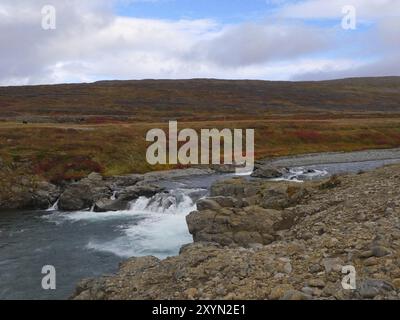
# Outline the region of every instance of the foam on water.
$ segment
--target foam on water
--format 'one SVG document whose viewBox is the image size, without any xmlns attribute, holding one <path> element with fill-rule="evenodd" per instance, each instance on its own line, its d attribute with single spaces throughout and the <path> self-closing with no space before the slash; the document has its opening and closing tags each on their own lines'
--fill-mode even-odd
<svg viewBox="0 0 400 320">
<path fill-rule="evenodd" d="M 196 201 L 208 192 L 204 189 L 175 189 L 168 192 L 160 193 L 150 198 L 142 197 L 131 203 L 130 208 L 124 211 L 106 212 L 81 211 L 69 213 L 57 212 L 42 217 L 56 224 L 68 223 L 102 223 L 115 220 L 121 222 L 118 227 L 118 231 L 123 234 L 109 241 L 100 241 L 92 240 L 86 245 L 87 249 L 95 250 L 105 252 L 110 252 L 121 257 L 126 257 L 148 255 L 154 255 L 161 258 L 178 253 L 180 247 L 184 244 L 192 242 L 192 238 L 188 232 L 185 216 L 196 209 Z"/>
<path fill-rule="evenodd" d="M 185 216 L 178 214 L 174 215 L 170 214 L 155 214 L 146 218 L 139 223 L 124 228 L 124 235 L 113 240 L 105 242 L 90 241 L 86 248 L 106 252 L 110 252 L 122 257 L 126 257 L 152 255 L 162 258 L 177 254 L 180 248 L 183 244 L 192 242 L 192 238 L 188 232 L 185 220 Z"/>
<path fill-rule="evenodd" d="M 311 168 L 306 169 L 302 167 L 298 167 L 296 168 L 292 168 L 282 177 L 274 179 L 271 180 L 274 181 L 286 181 L 302 183 L 306 180 L 312 180 L 316 178 L 321 178 L 326 176 L 330 174 L 329 173 L 328 171 L 324 169 L 309 169 Z"/>
<path fill-rule="evenodd" d="M 128 213 L 135 215 L 139 215 L 143 218 L 140 222 L 131 224 L 123 228 L 123 235 L 113 240 L 105 242 L 90 241 L 86 248 L 99 251 L 110 252 L 122 257 L 126 257 L 150 255 L 154 255 L 160 258 L 164 258 L 168 256 L 177 254 L 180 248 L 183 244 L 192 242 L 192 238 L 188 232 L 185 217 L 188 214 L 196 209 L 195 201 L 189 195 L 196 190 L 188 190 L 179 189 L 173 190 L 168 193 L 160 193 L 151 198 L 142 197 L 133 203 Z"/>
</svg>

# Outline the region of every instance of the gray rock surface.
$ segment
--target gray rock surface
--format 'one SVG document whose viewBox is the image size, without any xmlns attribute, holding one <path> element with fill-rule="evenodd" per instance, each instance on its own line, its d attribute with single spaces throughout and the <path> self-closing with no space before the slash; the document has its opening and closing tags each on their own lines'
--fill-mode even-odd
<svg viewBox="0 0 400 320">
<path fill-rule="evenodd" d="M 283 185 L 277 182 L 274 188 L 270 183 L 252 182 L 240 179 L 216 183 L 213 188 L 212 203 L 203 201 L 198 210 L 188 216 L 189 231 L 194 235 L 195 243 L 182 247 L 179 256 L 159 260 L 153 257 L 135 258 L 128 260 L 114 276 L 83 281 L 77 288 L 74 299 L 223 299 L 227 300 L 254 299 L 296 300 L 311 299 L 333 300 L 354 299 L 400 299 L 400 166 L 396 165 L 358 175 L 340 176 L 341 183 L 328 189 L 320 187 L 325 181 L 305 183 L 301 186 L 308 192 L 283 209 L 266 209 L 261 206 L 270 190 L 281 189 Z M 345 290 L 342 286 L 342 267 L 351 265 L 356 269 L 357 290 Z M 240 206 L 221 197 L 244 200 Z M 290 194 L 299 192 L 286 185 Z"/>
</svg>

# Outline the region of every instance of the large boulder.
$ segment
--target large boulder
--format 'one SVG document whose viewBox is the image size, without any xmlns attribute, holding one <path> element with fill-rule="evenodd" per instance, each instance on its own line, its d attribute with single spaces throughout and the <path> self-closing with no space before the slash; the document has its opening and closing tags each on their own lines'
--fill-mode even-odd
<svg viewBox="0 0 400 320">
<path fill-rule="evenodd" d="M 44 181 L 40 181 L 37 177 L 29 176 L 20 176 L 11 178 L 6 175 L 3 180 L 2 176 L 0 174 L 0 209 L 21 209 L 40 210 L 47 209 L 56 202 L 60 194 L 60 189 L 56 186 L 50 183 Z"/>
<path fill-rule="evenodd" d="M 118 199 L 125 201 L 132 201 L 137 199 L 142 196 L 147 197 L 151 197 L 158 193 L 159 193 L 165 190 L 166 189 L 156 184 L 145 182 L 140 182 L 134 186 L 129 187 L 122 190 L 118 195 Z"/>
<path fill-rule="evenodd" d="M 144 180 L 144 179 L 143 175 L 136 174 L 132 174 L 132 175 L 121 176 L 117 176 L 110 178 L 109 179 L 110 184 L 114 186 L 117 189 L 119 189 L 136 185 L 139 182 Z"/>
<path fill-rule="evenodd" d="M 111 198 L 112 192 L 108 185 L 102 178 L 99 174 L 93 173 L 86 178 L 76 183 L 67 186 L 63 193 L 61 194 L 58 205 L 60 210 L 69 211 L 74 211 L 87 209 L 93 206 L 95 202 L 101 199 L 107 198 Z"/>
<path fill-rule="evenodd" d="M 106 199 L 101 199 L 96 202 L 94 207 L 94 211 L 97 212 L 122 211 L 127 210 L 129 206 L 129 202 L 124 200 L 118 199 L 113 200 L 108 198 L 104 198 Z"/>
<path fill-rule="evenodd" d="M 48 182 L 43 181 L 38 183 L 37 184 L 32 196 L 31 208 L 36 209 L 47 209 L 53 205 L 59 198 L 61 193 L 60 188 Z"/>
<path fill-rule="evenodd" d="M 249 180 L 242 178 L 236 178 L 228 180 L 222 181 L 216 183 L 211 187 L 210 196 L 214 198 L 217 197 L 230 197 L 234 198 L 239 206 L 254 205 L 258 205 L 267 209 L 284 209 L 297 204 L 303 200 L 308 194 L 307 187 L 303 184 L 291 182 L 277 182 L 258 180 Z"/>
<path fill-rule="evenodd" d="M 190 233 L 192 234 L 195 242 L 214 242 L 225 246 L 234 244 L 245 247 L 255 244 L 267 244 L 272 242 L 275 238 L 274 225 L 280 222 L 282 218 L 282 212 L 276 210 L 266 209 L 256 206 L 251 206 L 243 208 L 222 208 L 215 210 L 208 209 L 201 211 L 196 211 L 189 214 L 186 218 Z"/>
<path fill-rule="evenodd" d="M 237 199 L 249 198 L 257 195 L 258 191 L 258 183 L 253 181 L 249 181 L 243 178 L 234 178 L 229 180 L 219 181 L 212 185 L 210 192 L 211 197 L 220 197 L 220 196 L 224 197 L 228 196 L 233 197 Z"/>
<path fill-rule="evenodd" d="M 269 179 L 279 178 L 283 176 L 283 170 L 278 168 L 267 165 L 256 165 L 254 170 L 251 176 L 256 178 L 260 178 Z"/>
<path fill-rule="evenodd" d="M 86 184 L 75 184 L 68 186 L 61 196 L 59 200 L 59 204 L 58 205 L 60 210 L 69 211 L 74 211 L 86 209 L 92 206 L 93 198 L 90 186 Z"/>
<path fill-rule="evenodd" d="M 260 194 L 260 198 L 259 203 L 262 207 L 266 208 L 275 209 L 284 209 L 297 204 L 302 200 L 305 199 L 308 194 L 307 189 L 303 185 L 295 183 L 280 182 L 278 183 L 270 183 L 263 185 Z"/>
</svg>

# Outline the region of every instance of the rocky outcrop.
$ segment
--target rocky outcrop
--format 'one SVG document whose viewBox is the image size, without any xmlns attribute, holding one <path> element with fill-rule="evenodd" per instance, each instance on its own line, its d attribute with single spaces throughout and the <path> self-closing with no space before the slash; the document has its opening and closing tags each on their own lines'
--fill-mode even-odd
<svg viewBox="0 0 400 320">
<path fill-rule="evenodd" d="M 196 168 L 191 169 L 154 172 L 143 174 L 133 174 L 122 176 L 117 176 L 104 178 L 100 173 L 92 173 L 85 178 L 77 182 L 65 182 L 58 186 L 43 181 L 38 177 L 26 174 L 27 168 L 18 168 L 7 165 L 0 158 L 0 209 L 28 209 L 37 210 L 50 208 L 59 198 L 58 209 L 65 211 L 72 211 L 85 210 L 93 207 L 97 211 L 115 211 L 124 210 L 129 207 L 129 202 L 143 196 L 150 197 L 164 190 L 161 185 L 164 180 L 178 179 L 190 176 L 196 176 L 209 174 L 214 172 L 213 170 Z"/>
<path fill-rule="evenodd" d="M 261 164 L 256 164 L 253 172 L 251 176 L 255 178 L 261 178 L 270 179 L 279 178 L 283 176 L 285 169 L 279 169 L 275 167 L 269 165 Z"/>
<path fill-rule="evenodd" d="M 151 197 L 158 193 L 162 192 L 165 188 L 162 187 L 156 184 L 145 182 L 140 182 L 134 186 L 128 187 L 124 189 L 118 193 L 118 199 L 120 200 L 127 201 L 131 201 L 143 196 L 146 197 Z"/>
<path fill-rule="evenodd" d="M 294 205 L 307 198 L 308 194 L 307 187 L 311 184 L 307 183 L 303 184 L 287 182 L 273 182 L 262 180 L 249 180 L 242 178 L 235 178 L 230 180 L 219 182 L 213 185 L 210 192 L 212 197 L 229 195 L 245 205 L 258 205 L 267 209 L 283 209 Z"/>
<path fill-rule="evenodd" d="M 115 177 L 111 179 L 105 179 L 99 174 L 94 173 L 76 183 L 68 185 L 60 197 L 58 206 L 60 210 L 67 211 L 85 210 L 94 206 L 94 210 L 99 212 L 110 211 L 115 211 L 126 210 L 129 206 L 129 202 L 137 199 L 143 196 L 150 197 L 164 190 L 165 189 L 152 182 L 145 181 L 143 176 L 137 176 Z M 115 194 L 115 199 L 112 199 L 113 194 Z"/>
<path fill-rule="evenodd" d="M 129 205 L 129 202 L 124 200 L 118 199 L 114 199 L 104 198 L 106 199 L 101 199 L 95 202 L 94 209 L 95 212 L 103 212 L 118 211 L 122 211 L 128 209 Z"/>
<path fill-rule="evenodd" d="M 61 192 L 60 188 L 50 183 L 40 180 L 38 177 L 25 175 L 12 176 L 12 171 L 4 171 L 0 172 L 0 209 L 47 209 L 57 200 Z M 3 172 L 5 175 L 4 179 L 2 176 Z"/>
<path fill-rule="evenodd" d="M 214 184 L 211 189 L 211 198 L 200 200 L 197 204 L 198 211 L 191 213 L 187 218 L 187 224 L 195 242 L 214 242 L 223 245 L 237 244 L 244 247 L 259 244 L 267 244 L 276 239 L 276 232 L 281 230 L 284 225 L 290 225 L 287 213 L 281 210 L 290 206 L 295 205 L 307 199 L 307 191 L 305 186 L 294 183 L 256 181 L 236 178 Z M 229 197 L 221 196 L 227 194 L 232 195 Z"/>
<path fill-rule="evenodd" d="M 251 246 L 255 244 L 267 244 L 272 242 L 275 238 L 275 232 L 274 225 L 278 225 L 282 218 L 281 212 L 276 210 L 266 209 L 256 206 L 251 206 L 243 208 L 235 208 L 207 209 L 203 211 L 191 213 L 187 218 L 187 224 L 195 242 L 214 242 L 223 245 L 227 245 L 236 244 L 245 247 Z"/>
<path fill-rule="evenodd" d="M 293 190 L 291 185 L 274 185 L 237 179 L 214 185 L 211 199 L 199 201 L 198 210 L 188 217 L 189 228 L 194 235 L 195 243 L 182 247 L 180 255 L 163 260 L 152 257 L 133 258 L 125 262 L 115 276 L 83 281 L 78 287 L 74 299 L 277 299 L 287 300 L 322 299 L 400 299 L 400 166 L 392 166 L 359 175 L 335 177 L 335 183 L 329 183 L 327 188 L 326 182 L 308 183 Z M 347 290 L 342 287 L 343 266 L 352 267 L 356 270 L 356 290 Z M 280 209 L 270 209 L 270 197 L 275 198 L 275 193 L 280 195 L 273 202 L 279 204 Z"/>
<path fill-rule="evenodd" d="M 101 199 L 108 198 L 112 197 L 112 191 L 108 185 L 99 174 L 90 174 L 87 178 L 83 179 L 79 182 L 68 185 L 60 197 L 58 205 L 60 210 L 69 211 L 74 211 L 87 209 L 91 207 L 96 202 Z"/>
</svg>

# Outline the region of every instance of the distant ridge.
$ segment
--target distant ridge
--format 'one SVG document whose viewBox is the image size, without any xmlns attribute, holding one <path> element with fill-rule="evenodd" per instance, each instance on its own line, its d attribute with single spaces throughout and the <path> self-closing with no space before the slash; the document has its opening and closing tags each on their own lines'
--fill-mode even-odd
<svg viewBox="0 0 400 320">
<path fill-rule="evenodd" d="M 196 119 L 207 114 L 211 118 L 223 115 L 230 116 L 253 117 L 273 113 L 348 112 L 400 112 L 400 77 L 373 77 L 369 78 L 352 78 L 335 80 L 294 82 L 284 81 L 199 79 L 181 80 L 130 80 L 100 81 L 93 83 L 6 87 L 0 87 L 0 119 L 18 119 L 22 117 L 85 117 L 89 116 L 116 117 L 126 119 L 133 118 L 137 119 L 146 116 L 160 119 L 175 118 Z"/>
</svg>

